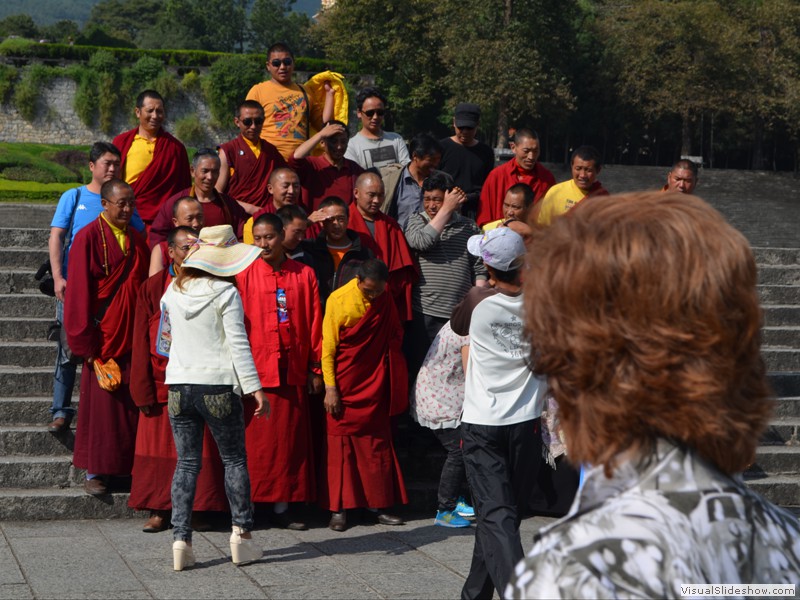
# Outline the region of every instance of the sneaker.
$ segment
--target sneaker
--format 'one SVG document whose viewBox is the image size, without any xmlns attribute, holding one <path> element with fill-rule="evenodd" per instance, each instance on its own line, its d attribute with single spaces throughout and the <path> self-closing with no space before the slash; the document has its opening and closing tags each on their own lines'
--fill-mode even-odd
<svg viewBox="0 0 800 600">
<path fill-rule="evenodd" d="M 458 515 L 466 519 L 474 519 L 475 515 L 474 508 L 466 503 L 465 499 L 462 497 L 460 497 L 456 506 L 455 511 Z"/>
<path fill-rule="evenodd" d="M 433 525 L 455 528 L 462 528 L 470 526 L 470 522 L 461 516 L 455 511 L 438 511 Z"/>
</svg>

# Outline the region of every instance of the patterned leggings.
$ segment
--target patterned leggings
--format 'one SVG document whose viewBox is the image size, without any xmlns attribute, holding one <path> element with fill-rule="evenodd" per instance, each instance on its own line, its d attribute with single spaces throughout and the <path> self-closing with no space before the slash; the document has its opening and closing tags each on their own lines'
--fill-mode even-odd
<svg viewBox="0 0 800 600">
<path fill-rule="evenodd" d="M 250 481 L 246 462 L 243 410 L 240 397 L 234 394 L 230 385 L 199 385 L 183 384 L 169 386 L 168 408 L 178 459 L 171 487 L 173 536 L 175 540 L 191 541 L 192 532 L 190 522 L 198 475 L 201 469 L 204 423 L 207 423 L 219 450 L 225 471 L 225 487 L 232 514 L 232 522 L 246 531 L 253 530 L 253 508 L 250 492 Z"/>
</svg>

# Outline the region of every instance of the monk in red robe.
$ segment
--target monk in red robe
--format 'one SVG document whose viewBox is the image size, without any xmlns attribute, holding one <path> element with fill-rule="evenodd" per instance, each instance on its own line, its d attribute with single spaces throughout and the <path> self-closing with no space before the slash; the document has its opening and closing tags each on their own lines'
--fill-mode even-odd
<svg viewBox="0 0 800 600">
<path fill-rule="evenodd" d="M 183 144 L 162 128 L 166 116 L 163 98 L 155 90 L 146 90 L 137 97 L 135 113 L 139 122 L 138 126 L 115 137 L 112 143 L 121 151 L 122 176 L 133 188 L 137 202 L 137 209 L 143 221 L 149 228 L 155 218 L 160 205 L 166 200 L 191 184 L 188 156 Z"/>
<path fill-rule="evenodd" d="M 240 136 L 219 146 L 219 155 L 221 162 L 221 169 L 216 188 L 220 193 L 226 193 L 238 201 L 249 214 L 253 214 L 268 203 L 270 196 L 268 184 L 271 173 L 277 168 L 286 166 L 286 162 L 275 146 L 260 137 L 265 118 L 263 105 L 254 100 L 246 100 L 239 105 L 234 121 L 240 132 Z"/>
<path fill-rule="evenodd" d="M 388 269 L 382 261 L 370 258 L 361 264 L 356 278 L 336 290 L 329 296 L 323 324 L 322 368 L 325 386 L 325 408 L 327 413 L 326 462 L 325 477 L 321 479 L 320 505 L 333 513 L 328 527 L 336 531 L 344 531 L 347 526 L 346 509 L 365 508 L 365 517 L 385 525 L 403 525 L 403 519 L 382 511 L 398 502 L 407 503 L 406 491 L 393 444 L 390 417 L 402 413 L 408 407 L 407 372 L 401 350 L 402 326 L 392 299 L 385 291 Z"/>
<path fill-rule="evenodd" d="M 365 172 L 358 177 L 354 191 L 355 201 L 350 208 L 349 228 L 357 232 L 372 237 L 379 250 L 376 257 L 387 264 L 389 271 L 388 286 L 395 303 L 401 321 L 412 321 L 412 302 L 411 297 L 413 285 L 418 280 L 418 269 L 403 233 L 396 220 L 379 211 L 385 196 L 384 184 L 380 176 L 371 172 Z"/>
<path fill-rule="evenodd" d="M 278 167 L 272 171 L 267 186 L 269 194 L 268 201 L 265 206 L 248 219 L 244 226 L 242 239 L 244 243 L 253 244 L 252 230 L 254 221 L 264 214 L 276 214 L 279 209 L 288 205 L 297 205 L 301 197 L 301 187 L 300 180 L 296 172 L 288 167 Z"/>
<path fill-rule="evenodd" d="M 262 249 L 262 257 L 237 276 L 237 286 L 241 295 L 245 313 L 245 323 L 255 363 L 271 407 L 270 420 L 252 418 L 254 412 L 245 407 L 245 435 L 253 502 L 273 503 L 272 522 L 281 527 L 294 530 L 305 530 L 307 525 L 290 516 L 288 509 L 290 502 L 312 502 L 316 497 L 314 454 L 309 407 L 308 393 L 320 393 L 323 388 L 320 363 L 322 315 L 315 274 L 312 269 L 287 257 L 282 246 L 284 238 L 283 222 L 277 215 L 264 214 L 253 225 L 254 244 Z"/>
<path fill-rule="evenodd" d="M 231 225 L 238 238 L 241 239 L 244 225 L 249 216 L 245 210 L 236 200 L 226 194 L 218 192 L 215 187 L 220 175 L 221 161 L 215 150 L 201 147 L 194 155 L 191 166 L 192 187 L 181 190 L 161 205 L 150 230 L 149 241 L 151 248 L 165 239 L 169 231 L 173 228 L 174 204 L 179 200 L 187 196 L 194 197 L 202 204 L 204 228 L 220 225 Z"/>
<path fill-rule="evenodd" d="M 101 186 L 101 202 L 104 210 L 97 220 L 87 225 L 76 235 L 71 248 L 64 311 L 64 322 L 69 346 L 74 354 L 85 358 L 80 386 L 80 414 L 74 447 L 73 465 L 88 471 L 84 489 L 93 496 L 107 493 L 106 476 L 127 476 L 131 474 L 138 417 L 138 411 L 129 394 L 130 359 L 134 330 L 134 313 L 136 297 L 142 281 L 147 277 L 148 253 L 146 244 L 140 235 L 128 225 L 135 208 L 134 192 L 130 185 L 120 180 L 111 180 Z M 112 393 L 100 388 L 92 365 L 96 359 L 105 362 L 113 358 L 118 365 L 122 376 L 122 384 Z"/>
<path fill-rule="evenodd" d="M 143 531 L 151 533 L 167 530 L 169 523 L 168 516 L 171 509 L 171 484 L 177 458 L 167 407 L 168 386 L 164 384 L 168 356 L 163 342 L 167 337 L 161 329 L 161 299 L 167 287 L 179 270 L 183 260 L 197 238 L 197 231 L 187 226 L 178 226 L 168 235 L 167 246 L 170 265 L 145 281 L 140 288 L 137 301 L 134 328 L 136 332 L 132 348 L 130 391 L 134 402 L 141 412 L 139 420 L 132 474 L 132 484 L 128 505 L 137 510 L 151 510 L 150 517 L 143 527 Z M 202 467 L 198 478 L 194 506 L 194 511 L 228 511 L 228 503 L 224 488 L 224 471 L 213 437 L 209 434 L 204 436 Z M 201 531 L 209 527 L 200 525 L 194 517 L 192 528 Z"/>
</svg>

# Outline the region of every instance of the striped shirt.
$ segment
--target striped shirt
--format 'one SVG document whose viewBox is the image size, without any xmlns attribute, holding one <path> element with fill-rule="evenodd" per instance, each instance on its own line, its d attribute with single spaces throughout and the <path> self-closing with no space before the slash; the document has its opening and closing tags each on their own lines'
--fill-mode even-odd
<svg viewBox="0 0 800 600">
<path fill-rule="evenodd" d="M 412 292 L 412 310 L 431 316 L 449 319 L 453 308 L 459 303 L 474 284 L 476 279 L 487 279 L 487 272 L 480 258 L 470 255 L 466 248 L 469 237 L 482 233 L 475 222 L 458 214 L 453 215 L 440 234 L 430 224 L 430 217 L 423 211 L 410 216 L 405 229 L 405 235 L 409 245 L 417 256 L 420 268 L 420 277 Z"/>
</svg>

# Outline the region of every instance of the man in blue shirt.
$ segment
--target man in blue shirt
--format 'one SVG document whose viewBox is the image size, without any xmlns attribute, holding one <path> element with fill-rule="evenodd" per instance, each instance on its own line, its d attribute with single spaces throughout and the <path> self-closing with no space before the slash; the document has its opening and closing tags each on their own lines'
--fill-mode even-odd
<svg viewBox="0 0 800 600">
<path fill-rule="evenodd" d="M 56 318 L 63 323 L 63 302 L 67 283 L 66 279 L 68 254 L 71 243 L 78 231 L 86 225 L 96 220 L 103 209 L 100 196 L 100 187 L 107 181 L 117 178 L 120 172 L 121 153 L 113 144 L 106 142 L 95 142 L 89 152 L 89 169 L 92 175 L 92 181 L 87 185 L 69 190 L 61 196 L 52 222 L 49 243 L 49 254 L 56 298 Z M 54 389 L 53 402 L 50 411 L 54 418 L 47 429 L 52 433 L 59 433 L 67 430 L 76 410 L 70 406 L 77 365 L 72 363 L 67 358 L 59 341 L 54 376 Z M 135 211 L 130 224 L 139 231 L 144 232 L 144 223 Z"/>
</svg>

